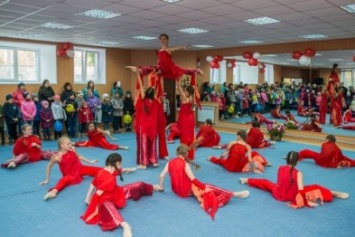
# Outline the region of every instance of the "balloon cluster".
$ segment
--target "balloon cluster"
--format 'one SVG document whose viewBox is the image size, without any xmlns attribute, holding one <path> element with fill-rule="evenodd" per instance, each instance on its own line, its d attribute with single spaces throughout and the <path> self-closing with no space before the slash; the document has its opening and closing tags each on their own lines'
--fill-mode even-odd
<svg viewBox="0 0 355 237">
<path fill-rule="evenodd" d="M 61 56 L 68 55 L 66 56 L 73 58 L 75 54 L 73 50 L 72 49 L 72 45 L 73 47 L 72 43 L 68 42 L 67 42 L 63 44 L 63 48 L 58 50 L 57 53 L 57 55 L 61 57 Z"/>
<path fill-rule="evenodd" d="M 215 55 L 217 56 L 208 56 L 206 57 L 206 61 L 210 63 L 210 67 L 213 69 L 219 69 L 220 65 L 219 63 L 223 60 L 223 56 L 219 55 Z"/>
<path fill-rule="evenodd" d="M 235 68 L 236 66 L 236 61 L 237 60 L 233 59 L 231 61 L 227 63 L 227 67 L 230 68 Z"/>
<path fill-rule="evenodd" d="M 259 72 L 261 73 L 265 73 L 265 69 L 266 65 L 264 63 L 260 63 L 259 66 Z"/>
<path fill-rule="evenodd" d="M 311 57 L 315 56 L 316 53 L 314 49 L 308 48 L 306 48 L 303 52 L 299 51 L 294 51 L 292 54 L 292 58 L 298 60 L 299 60 L 300 65 L 307 66 L 311 64 Z"/>
<path fill-rule="evenodd" d="M 259 52 L 255 52 L 253 53 L 248 51 L 244 51 L 242 55 L 244 59 L 248 59 L 248 65 L 251 66 L 258 66 L 259 63 L 258 60 L 260 57 L 261 56 Z"/>
</svg>

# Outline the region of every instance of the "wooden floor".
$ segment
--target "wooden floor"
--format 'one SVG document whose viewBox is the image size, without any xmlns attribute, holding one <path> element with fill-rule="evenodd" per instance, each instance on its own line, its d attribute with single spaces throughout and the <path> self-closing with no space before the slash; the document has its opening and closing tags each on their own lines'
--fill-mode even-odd
<svg viewBox="0 0 355 237">
<path fill-rule="evenodd" d="M 323 143 L 327 134 L 323 133 L 319 133 L 303 131 L 296 131 L 289 128 L 283 135 L 283 140 L 304 144 L 319 145 Z M 236 133 L 238 130 L 242 129 L 246 130 L 250 128 L 250 124 L 242 124 L 219 121 L 218 124 L 214 125 L 215 129 L 222 132 L 232 133 Z M 339 147 L 346 150 L 355 151 L 355 137 L 336 135 L 336 142 Z M 266 126 L 260 128 L 263 132 L 267 134 Z"/>
</svg>

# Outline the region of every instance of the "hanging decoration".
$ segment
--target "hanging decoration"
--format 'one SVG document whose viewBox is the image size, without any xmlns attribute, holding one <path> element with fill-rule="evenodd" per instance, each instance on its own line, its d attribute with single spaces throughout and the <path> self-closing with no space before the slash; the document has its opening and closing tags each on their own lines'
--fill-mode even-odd
<svg viewBox="0 0 355 237">
<path fill-rule="evenodd" d="M 292 52 L 292 58 L 299 61 L 299 64 L 303 66 L 309 66 L 311 63 L 311 57 L 314 57 L 316 55 L 316 51 L 314 49 L 310 48 L 306 48 L 303 52 L 299 51 L 296 51 Z"/>
<path fill-rule="evenodd" d="M 265 73 L 265 69 L 266 65 L 264 63 L 260 63 L 259 66 L 259 72 L 261 73 Z"/>
<path fill-rule="evenodd" d="M 214 55 L 216 56 L 208 56 L 206 57 L 206 61 L 210 63 L 210 68 L 215 69 L 219 69 L 220 65 L 220 62 L 223 61 L 224 57 L 223 59 L 223 56 L 219 55 Z"/>
<path fill-rule="evenodd" d="M 75 56 L 75 53 L 73 49 L 71 48 L 73 47 L 72 43 L 68 42 L 64 42 L 66 43 L 63 43 L 63 47 L 57 51 L 57 56 L 59 56 L 60 57 L 65 55 L 71 58 Z"/>
</svg>

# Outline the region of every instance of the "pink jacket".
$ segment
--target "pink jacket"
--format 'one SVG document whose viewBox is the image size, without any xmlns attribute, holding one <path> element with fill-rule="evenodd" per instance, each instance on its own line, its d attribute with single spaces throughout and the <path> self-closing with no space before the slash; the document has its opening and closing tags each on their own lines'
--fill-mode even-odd
<svg viewBox="0 0 355 237">
<path fill-rule="evenodd" d="M 26 100 L 21 103 L 21 107 L 20 107 L 23 117 L 24 121 L 30 121 L 34 120 L 34 118 L 36 114 L 36 107 L 35 103 L 31 100 Z"/>
<path fill-rule="evenodd" d="M 27 91 L 22 91 L 19 89 L 18 89 L 12 93 L 14 104 L 15 104 L 20 108 L 23 101 L 25 101 L 24 96 L 23 98 L 23 93 Z"/>
</svg>

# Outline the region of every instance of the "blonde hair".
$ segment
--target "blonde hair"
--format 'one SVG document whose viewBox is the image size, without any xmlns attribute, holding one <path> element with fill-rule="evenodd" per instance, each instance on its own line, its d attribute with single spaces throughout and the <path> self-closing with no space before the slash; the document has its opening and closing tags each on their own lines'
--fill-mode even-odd
<svg viewBox="0 0 355 237">
<path fill-rule="evenodd" d="M 32 127 L 33 126 L 29 124 L 25 124 L 21 127 L 21 131 L 24 132 L 28 127 Z"/>
<path fill-rule="evenodd" d="M 65 142 L 63 141 L 69 140 L 70 142 L 70 138 L 66 136 L 63 136 L 59 138 L 57 142 L 58 146 L 58 151 L 60 151 L 61 147 L 61 145 Z"/>
<path fill-rule="evenodd" d="M 189 147 L 188 146 L 184 144 L 180 144 L 176 149 L 176 155 L 180 156 L 179 155 L 186 157 L 187 154 L 189 150 Z"/>
</svg>

